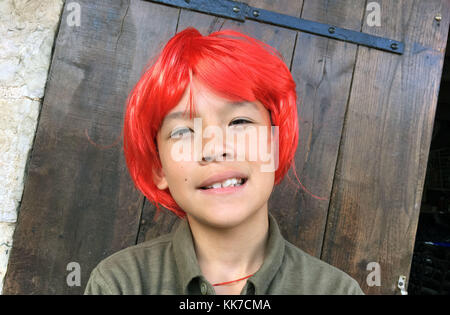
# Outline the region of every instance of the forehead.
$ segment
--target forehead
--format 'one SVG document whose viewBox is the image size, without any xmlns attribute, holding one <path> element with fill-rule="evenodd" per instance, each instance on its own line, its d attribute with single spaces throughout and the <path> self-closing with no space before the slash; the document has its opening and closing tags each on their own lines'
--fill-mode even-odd
<svg viewBox="0 0 450 315">
<path fill-rule="evenodd" d="M 257 113 L 259 112 L 258 105 L 253 102 L 245 101 L 230 101 L 222 103 L 218 107 L 216 103 L 215 105 L 210 106 L 215 108 L 218 114 L 225 114 L 228 112 L 233 112 L 239 109 L 243 109 Z M 186 103 L 183 107 L 177 106 L 168 113 L 164 118 L 164 122 L 168 122 L 172 120 L 179 119 L 189 119 L 189 112 Z M 197 104 L 196 108 L 198 113 L 199 109 Z M 195 117 L 196 113 L 193 113 Z"/>
<path fill-rule="evenodd" d="M 187 86 L 180 100 L 164 117 L 160 126 L 166 125 L 173 121 L 186 120 L 190 120 L 196 117 L 202 117 L 211 115 L 216 116 L 221 116 L 225 117 L 238 112 L 240 113 L 245 112 L 245 115 L 256 115 L 264 117 L 270 115 L 264 105 L 258 100 L 251 101 L 245 100 L 233 101 L 222 96 L 211 88 L 201 80 L 194 76 L 193 76 L 191 81 Z"/>
</svg>

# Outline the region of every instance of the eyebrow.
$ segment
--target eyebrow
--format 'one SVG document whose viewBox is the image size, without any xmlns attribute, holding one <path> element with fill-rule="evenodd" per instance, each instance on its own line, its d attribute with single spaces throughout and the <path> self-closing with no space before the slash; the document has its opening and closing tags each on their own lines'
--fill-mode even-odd
<svg viewBox="0 0 450 315">
<path fill-rule="evenodd" d="M 173 112 L 169 114 L 168 114 L 164 117 L 163 121 L 167 121 L 173 119 L 184 119 L 185 113 L 186 112 L 180 111 L 176 111 L 178 112 Z M 244 101 L 236 101 L 234 102 L 228 102 L 227 105 L 237 106 L 240 105 L 245 105 L 243 106 L 249 105 L 257 109 L 256 104 L 252 103 L 254 102 Z"/>
</svg>

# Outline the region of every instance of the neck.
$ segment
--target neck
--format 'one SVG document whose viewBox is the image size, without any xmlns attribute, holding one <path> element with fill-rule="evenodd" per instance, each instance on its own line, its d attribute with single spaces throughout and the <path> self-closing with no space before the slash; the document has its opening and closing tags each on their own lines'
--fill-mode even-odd
<svg viewBox="0 0 450 315">
<path fill-rule="evenodd" d="M 211 283 L 216 283 L 234 280 L 255 273 L 260 267 L 264 260 L 265 249 L 268 237 L 268 214 L 266 206 L 249 217 L 238 225 L 231 228 L 224 228 L 220 229 L 203 224 L 197 220 L 188 215 L 189 222 L 193 236 L 195 249 L 200 267 L 205 278 Z"/>
</svg>

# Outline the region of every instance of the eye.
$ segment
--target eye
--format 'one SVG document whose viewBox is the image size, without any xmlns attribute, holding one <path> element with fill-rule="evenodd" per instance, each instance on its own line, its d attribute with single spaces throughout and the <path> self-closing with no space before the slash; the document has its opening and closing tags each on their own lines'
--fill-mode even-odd
<svg viewBox="0 0 450 315">
<path fill-rule="evenodd" d="M 239 118 L 235 120 L 230 123 L 232 125 L 239 125 L 248 123 L 252 123 L 252 122 L 246 119 L 240 118 Z"/>
<path fill-rule="evenodd" d="M 170 137 L 171 138 L 175 138 L 175 139 L 183 137 L 191 131 L 193 131 L 189 128 L 179 128 L 181 129 L 177 129 L 171 132 Z"/>
</svg>

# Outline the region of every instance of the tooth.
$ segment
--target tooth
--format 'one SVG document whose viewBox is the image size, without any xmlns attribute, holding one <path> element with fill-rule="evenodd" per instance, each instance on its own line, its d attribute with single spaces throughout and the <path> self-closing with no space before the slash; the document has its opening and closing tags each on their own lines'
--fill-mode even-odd
<svg viewBox="0 0 450 315">
<path fill-rule="evenodd" d="M 222 184 L 222 187 L 227 187 L 231 185 L 232 184 L 232 180 L 230 179 L 225 180 Z"/>
<path fill-rule="evenodd" d="M 232 187 L 241 185 L 243 183 L 244 179 L 240 178 L 239 179 L 235 178 L 231 178 L 226 180 L 221 183 L 216 183 L 212 185 L 205 187 L 207 189 L 215 188 L 228 187 Z"/>
</svg>

